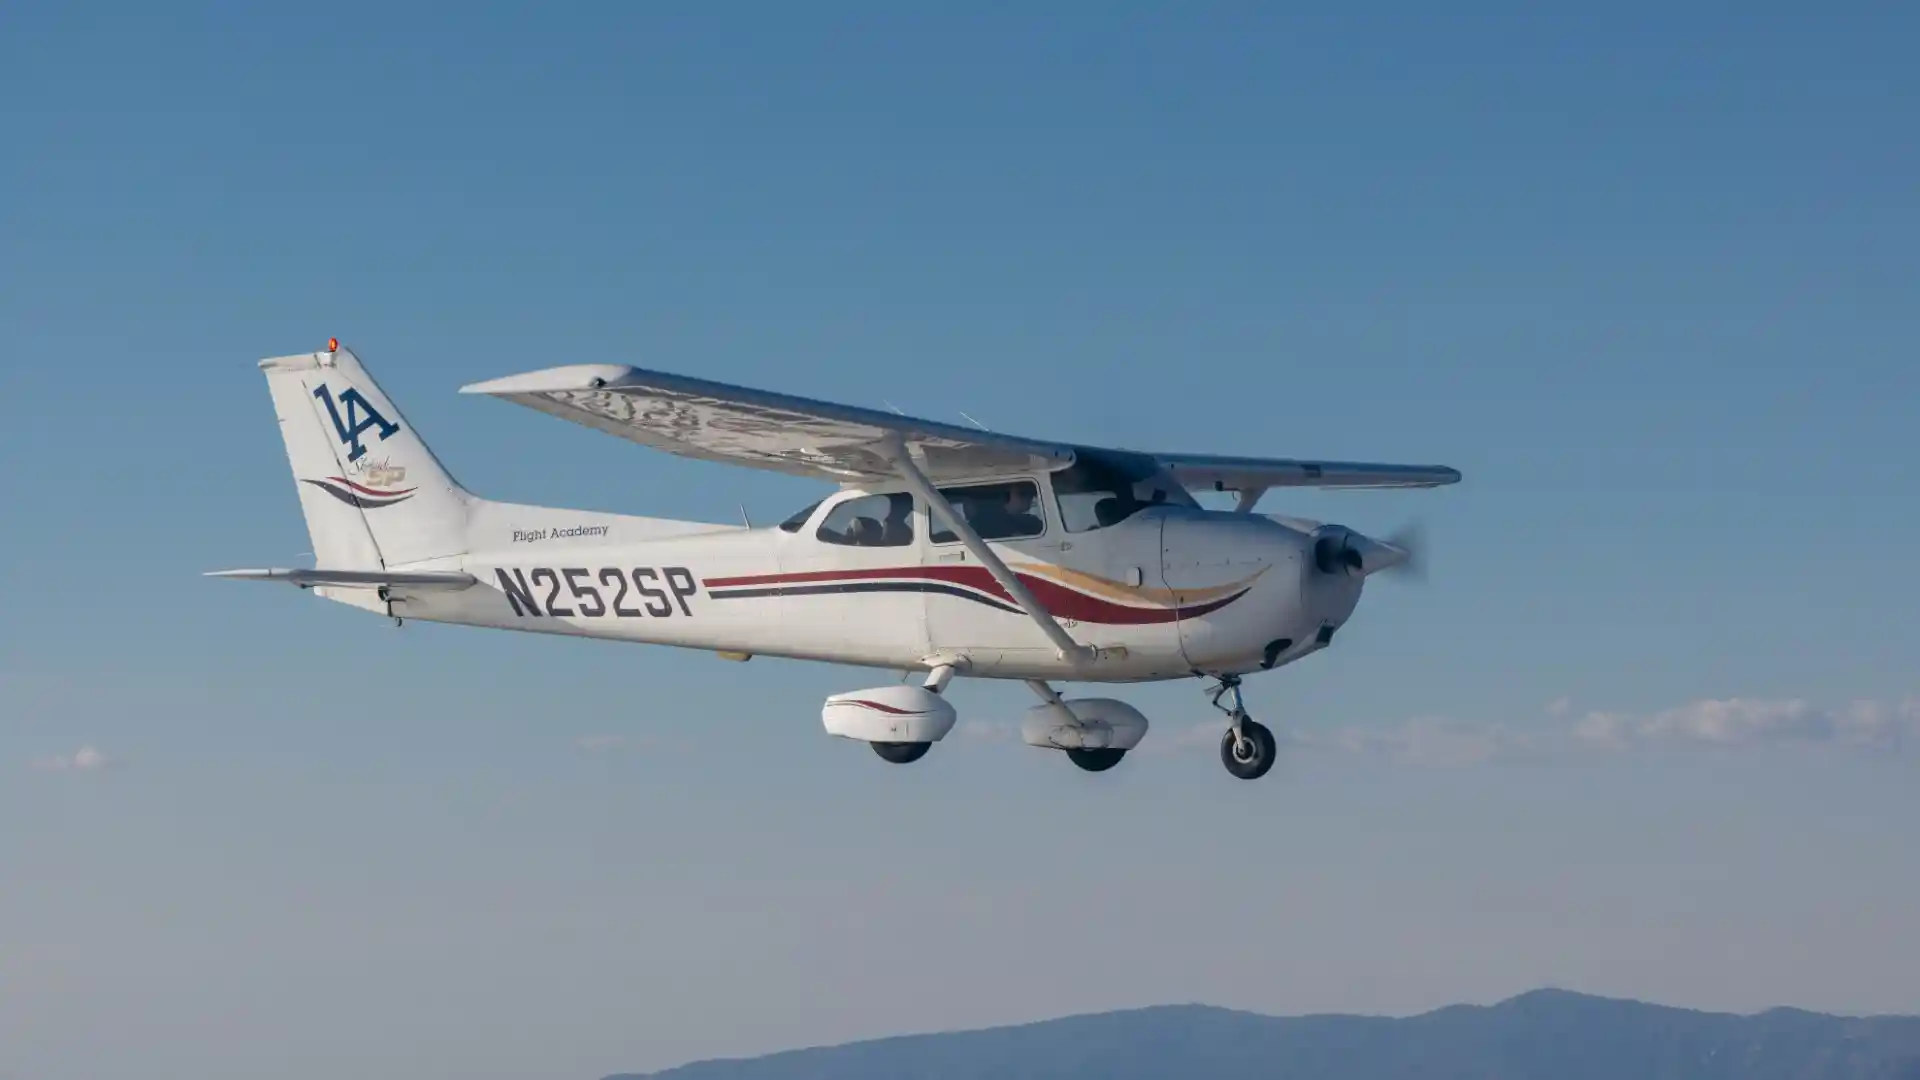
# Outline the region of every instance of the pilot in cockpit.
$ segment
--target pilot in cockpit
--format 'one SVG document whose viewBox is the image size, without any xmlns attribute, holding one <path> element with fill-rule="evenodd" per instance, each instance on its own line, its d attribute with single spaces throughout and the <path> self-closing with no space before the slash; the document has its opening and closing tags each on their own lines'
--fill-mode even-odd
<svg viewBox="0 0 1920 1080">
<path fill-rule="evenodd" d="M 1033 512 L 1033 491 L 1026 483 L 1009 484 L 1005 504 L 1005 536 L 1027 536 L 1036 535 L 1044 531 L 1044 525 L 1039 516 Z"/>
<path fill-rule="evenodd" d="M 913 529 L 911 518 L 913 507 L 912 496 L 905 494 L 894 494 L 889 496 L 888 514 L 880 535 L 877 546 L 909 546 L 913 539 Z"/>
</svg>

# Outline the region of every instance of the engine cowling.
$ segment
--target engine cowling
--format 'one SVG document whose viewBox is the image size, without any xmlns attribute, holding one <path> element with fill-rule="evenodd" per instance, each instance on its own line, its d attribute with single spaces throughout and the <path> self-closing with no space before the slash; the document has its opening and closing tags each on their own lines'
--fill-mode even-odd
<svg viewBox="0 0 1920 1080">
<path fill-rule="evenodd" d="M 1077 724 L 1067 725 L 1052 705 L 1044 705 L 1028 710 L 1022 726 L 1022 740 L 1029 745 L 1048 748 L 1097 750 L 1102 749 L 1131 750 L 1141 741 L 1148 729 L 1148 720 L 1135 707 L 1115 699 L 1094 698 L 1090 699 L 1069 699 L 1062 702 L 1073 714 Z"/>
<path fill-rule="evenodd" d="M 823 723 L 828 734 L 869 743 L 929 743 L 941 740 L 955 725 L 958 716 L 952 704 L 937 694 L 921 686 L 895 684 L 882 687 L 836 694 L 827 698 L 822 711 Z"/>
</svg>

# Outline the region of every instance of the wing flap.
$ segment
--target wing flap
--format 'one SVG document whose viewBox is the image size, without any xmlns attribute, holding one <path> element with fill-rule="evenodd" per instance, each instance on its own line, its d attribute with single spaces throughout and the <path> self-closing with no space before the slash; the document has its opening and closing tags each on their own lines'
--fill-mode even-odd
<svg viewBox="0 0 1920 1080">
<path fill-rule="evenodd" d="M 1158 458 L 1189 490 L 1235 491 L 1244 492 L 1286 487 L 1309 487 L 1330 489 L 1391 488 L 1425 488 L 1459 483 L 1462 474 L 1451 466 L 1355 462 L 1181 454 L 1161 454 Z"/>
</svg>

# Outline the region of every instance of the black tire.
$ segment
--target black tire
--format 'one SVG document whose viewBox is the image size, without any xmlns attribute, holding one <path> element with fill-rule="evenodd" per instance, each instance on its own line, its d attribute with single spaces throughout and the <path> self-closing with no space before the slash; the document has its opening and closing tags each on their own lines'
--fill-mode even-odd
<svg viewBox="0 0 1920 1080">
<path fill-rule="evenodd" d="M 1237 778 L 1249 780 L 1261 778 L 1273 767 L 1277 754 L 1276 742 L 1270 730 L 1248 717 L 1241 721 L 1241 730 L 1248 745 L 1244 748 L 1240 746 L 1231 727 L 1224 733 L 1220 748 L 1221 759 L 1228 772 Z"/>
<path fill-rule="evenodd" d="M 906 764 L 914 762 L 925 756 L 931 747 L 931 742 L 902 742 L 898 743 L 872 742 L 870 744 L 876 754 L 886 761 L 896 764 Z"/>
<path fill-rule="evenodd" d="M 1123 749 L 1105 748 L 1101 749 L 1070 749 L 1066 751 L 1070 760 L 1081 769 L 1090 772 L 1103 772 L 1120 763 L 1127 751 Z"/>
</svg>

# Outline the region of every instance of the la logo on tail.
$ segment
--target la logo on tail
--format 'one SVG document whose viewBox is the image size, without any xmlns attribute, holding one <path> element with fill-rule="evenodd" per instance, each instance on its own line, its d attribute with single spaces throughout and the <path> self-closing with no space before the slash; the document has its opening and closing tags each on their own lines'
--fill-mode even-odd
<svg viewBox="0 0 1920 1080">
<path fill-rule="evenodd" d="M 338 395 L 338 406 L 328 386 L 323 384 L 313 391 L 313 396 L 324 403 L 341 443 L 351 447 L 346 459 L 350 462 L 358 460 L 367 452 L 361 441 L 362 434 L 375 429 L 382 442 L 400 431 L 399 425 L 390 421 L 366 400 L 356 388 L 349 387 Z M 344 420 L 340 408 L 345 410 Z"/>
</svg>

